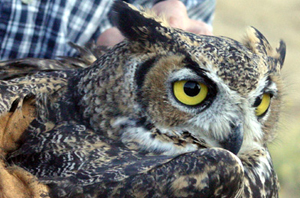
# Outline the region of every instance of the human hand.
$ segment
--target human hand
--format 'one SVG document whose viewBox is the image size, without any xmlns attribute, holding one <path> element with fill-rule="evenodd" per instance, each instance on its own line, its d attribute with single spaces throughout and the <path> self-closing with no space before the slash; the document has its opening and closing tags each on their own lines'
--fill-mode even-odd
<svg viewBox="0 0 300 198">
<path fill-rule="evenodd" d="M 163 15 L 169 23 L 171 27 L 178 28 L 183 30 L 189 32 L 197 34 L 212 35 L 210 26 L 205 23 L 201 21 L 195 20 L 189 18 L 187 12 L 185 5 L 179 0 L 167 0 L 158 3 L 154 5 L 152 9 L 158 16 Z M 124 39 L 123 35 L 120 32 L 116 27 L 112 27 L 103 32 L 98 38 L 97 45 L 112 46 L 120 42 Z"/>
<path fill-rule="evenodd" d="M 113 27 L 106 30 L 98 37 L 97 41 L 97 45 L 102 46 L 113 46 L 118 43 L 122 41 L 124 38 L 120 31 L 115 27 Z"/>
<path fill-rule="evenodd" d="M 165 0 L 154 5 L 152 9 L 158 16 L 162 15 L 166 18 L 171 27 L 178 28 L 183 30 L 189 32 L 197 34 L 212 35 L 211 28 L 210 26 L 205 23 L 201 21 L 190 19 L 188 16 L 187 10 L 185 6 L 181 1 L 177 0 Z"/>
</svg>

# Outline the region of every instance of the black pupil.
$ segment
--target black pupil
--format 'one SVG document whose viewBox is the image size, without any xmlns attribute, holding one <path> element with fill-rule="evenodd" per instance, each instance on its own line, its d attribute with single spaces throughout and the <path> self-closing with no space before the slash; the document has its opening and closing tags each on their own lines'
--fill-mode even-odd
<svg viewBox="0 0 300 198">
<path fill-rule="evenodd" d="M 200 85 L 199 84 L 199 83 L 193 81 L 189 81 L 185 83 L 184 87 L 184 91 L 188 96 L 193 97 L 199 94 L 199 93 L 201 89 Z"/>
<path fill-rule="evenodd" d="M 257 97 L 253 105 L 253 107 L 257 107 L 261 104 L 262 100 L 262 96 L 263 98 L 262 94 L 260 97 Z"/>
</svg>

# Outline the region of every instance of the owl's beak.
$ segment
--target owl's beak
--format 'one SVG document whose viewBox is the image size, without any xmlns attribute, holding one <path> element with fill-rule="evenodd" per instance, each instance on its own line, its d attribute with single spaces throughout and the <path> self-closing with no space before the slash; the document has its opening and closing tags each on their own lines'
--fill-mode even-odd
<svg viewBox="0 0 300 198">
<path fill-rule="evenodd" d="M 235 123 L 237 124 L 232 124 L 231 127 L 232 130 L 227 139 L 226 139 L 220 143 L 223 147 L 223 148 L 228 150 L 235 154 L 236 156 L 239 151 L 242 145 L 243 141 L 243 127 L 241 123 Z"/>
</svg>

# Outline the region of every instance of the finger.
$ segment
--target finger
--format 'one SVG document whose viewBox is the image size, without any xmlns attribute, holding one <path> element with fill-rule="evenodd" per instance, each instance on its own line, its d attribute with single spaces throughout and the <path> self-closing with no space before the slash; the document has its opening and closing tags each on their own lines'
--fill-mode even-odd
<svg viewBox="0 0 300 198">
<path fill-rule="evenodd" d="M 113 27 L 106 30 L 98 37 L 97 41 L 97 45 L 106 46 L 113 46 L 118 43 L 122 41 L 123 41 L 124 38 L 120 31 L 115 27 Z"/>
<path fill-rule="evenodd" d="M 186 27 L 186 31 L 191 32 L 197 34 L 212 35 L 212 27 L 205 23 L 201 21 L 194 20 L 190 20 L 190 24 L 189 22 L 187 29 Z"/>
<path fill-rule="evenodd" d="M 186 29 L 184 21 L 176 17 L 172 17 L 172 16 L 168 18 L 169 25 L 174 28 L 178 28 L 184 30 Z"/>
</svg>

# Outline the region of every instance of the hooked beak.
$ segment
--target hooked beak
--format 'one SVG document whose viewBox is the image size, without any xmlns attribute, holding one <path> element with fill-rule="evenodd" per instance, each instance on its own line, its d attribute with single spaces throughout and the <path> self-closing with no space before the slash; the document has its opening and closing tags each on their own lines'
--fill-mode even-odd
<svg viewBox="0 0 300 198">
<path fill-rule="evenodd" d="M 235 154 L 236 156 L 239 151 L 242 145 L 243 141 L 243 128 L 241 123 L 233 123 L 235 124 L 231 124 L 231 130 L 232 128 L 230 135 L 225 140 L 220 143 L 223 148 L 228 150 Z"/>
</svg>

